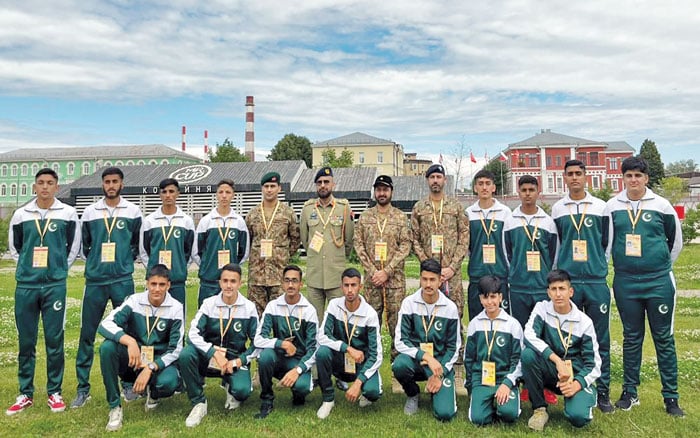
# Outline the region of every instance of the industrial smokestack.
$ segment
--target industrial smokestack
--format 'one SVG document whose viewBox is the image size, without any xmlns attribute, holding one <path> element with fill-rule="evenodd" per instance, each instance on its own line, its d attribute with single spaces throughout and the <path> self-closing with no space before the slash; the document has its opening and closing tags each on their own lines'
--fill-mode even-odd
<svg viewBox="0 0 700 438">
<path fill-rule="evenodd" d="M 182 151 L 185 152 L 186 150 L 186 126 L 183 125 L 182 128 Z"/>
<path fill-rule="evenodd" d="M 245 140 L 245 155 L 251 162 L 255 161 L 254 144 L 254 96 L 246 96 L 246 117 Z"/>
</svg>

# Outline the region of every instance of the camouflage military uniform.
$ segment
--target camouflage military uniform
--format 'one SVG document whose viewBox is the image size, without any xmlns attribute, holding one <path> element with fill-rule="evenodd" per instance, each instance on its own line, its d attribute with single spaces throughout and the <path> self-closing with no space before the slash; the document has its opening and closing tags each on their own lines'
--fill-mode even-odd
<svg viewBox="0 0 700 438">
<path fill-rule="evenodd" d="M 461 268 L 462 262 L 467 253 L 469 244 L 469 223 L 463 207 L 456 199 L 444 197 L 441 219 L 439 209 L 434 208 L 429 198 L 417 202 L 413 207 L 411 219 L 411 224 L 413 243 L 413 250 L 421 262 L 431 257 L 439 261 L 443 268 L 451 267 L 456 274 L 448 281 L 448 286 L 446 292 L 451 300 L 457 305 L 460 321 L 463 314 L 464 303 Z M 443 249 L 441 254 L 432 254 L 431 245 L 431 236 L 441 234 L 443 237 Z M 434 221 L 438 222 L 437 227 Z"/>
<path fill-rule="evenodd" d="M 318 202 L 318 198 L 309 200 L 305 203 L 301 213 L 300 222 L 300 228 L 301 240 L 307 252 L 307 266 L 306 281 L 309 300 L 316 309 L 320 322 L 323 316 L 325 307 L 330 299 L 342 296 L 341 283 L 341 275 L 346 266 L 346 258 L 351 252 L 354 227 L 352 212 L 346 199 L 332 197 L 331 203 L 324 207 Z M 323 236 L 320 252 L 311 248 L 311 243 L 316 231 Z"/>
<path fill-rule="evenodd" d="M 248 214 L 245 221 L 251 236 L 251 247 L 248 265 L 249 269 L 248 278 L 248 298 L 255 303 L 259 316 L 263 313 L 268 302 L 273 300 L 283 293 L 281 286 L 282 272 L 289 260 L 297 251 L 300 245 L 300 234 L 294 211 L 288 204 L 281 202 L 268 231 L 265 230 L 265 224 L 262 216 L 263 212 L 262 205 L 255 206 Z M 261 258 L 261 239 L 273 239 L 273 257 Z M 267 215 L 265 219 L 269 222 Z"/>
<path fill-rule="evenodd" d="M 357 254 L 365 271 L 365 280 L 364 295 L 368 303 L 377 311 L 381 325 L 383 311 L 385 308 L 389 332 L 392 338 L 391 360 L 396 357 L 397 353 L 393 342 L 398 313 L 401 303 L 405 297 L 405 283 L 404 262 L 411 249 L 411 236 L 406 215 L 398 209 L 390 206 L 388 213 L 383 215 L 378 212 L 377 207 L 372 207 L 361 214 L 356 226 L 354 240 L 354 247 Z M 370 279 L 377 271 L 382 269 L 390 276 L 383 287 L 374 287 Z M 386 242 L 387 246 L 386 262 L 382 262 L 375 259 L 375 243 L 381 241 Z M 381 234 L 379 227 L 384 227 Z"/>
</svg>

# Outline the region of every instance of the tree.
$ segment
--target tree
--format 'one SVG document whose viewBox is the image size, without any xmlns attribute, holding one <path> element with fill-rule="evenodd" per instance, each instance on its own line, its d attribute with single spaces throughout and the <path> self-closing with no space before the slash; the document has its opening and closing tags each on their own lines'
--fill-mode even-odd
<svg viewBox="0 0 700 438">
<path fill-rule="evenodd" d="M 678 177 L 669 177 L 662 180 L 659 188 L 658 189 L 659 194 L 667 199 L 672 205 L 676 205 L 688 194 L 687 183 L 682 179 Z"/>
<path fill-rule="evenodd" d="M 345 168 L 353 166 L 353 153 L 346 148 L 344 149 L 339 157 L 337 155 L 335 149 L 327 148 L 322 152 L 323 164 L 332 168 Z"/>
<path fill-rule="evenodd" d="M 671 176 L 675 176 L 683 173 L 687 173 L 697 171 L 698 166 L 693 159 L 688 159 L 686 160 L 681 160 L 674 162 L 668 164 L 665 169 L 665 175 Z"/>
<path fill-rule="evenodd" d="M 461 191 L 461 188 L 465 185 L 461 182 L 462 176 L 462 165 L 467 158 L 466 157 L 468 151 L 468 147 L 466 141 L 466 136 L 463 134 L 460 139 L 453 147 L 451 151 L 455 158 L 455 190 Z"/>
<path fill-rule="evenodd" d="M 592 189 L 588 192 L 593 196 L 607 202 L 613 195 L 613 191 L 609 181 L 606 180 L 603 187 L 598 190 Z"/>
<path fill-rule="evenodd" d="M 288 133 L 274 146 L 270 153 L 266 158 L 271 161 L 294 160 L 303 160 L 310 169 L 312 166 L 312 150 L 310 140 L 304 136 L 298 136 L 292 133 Z"/>
<path fill-rule="evenodd" d="M 684 244 L 687 244 L 698 237 L 700 228 L 700 210 L 697 208 L 693 209 L 686 210 L 685 219 L 681 223 L 682 235 Z"/>
<path fill-rule="evenodd" d="M 665 175 L 664 172 L 664 167 L 656 145 L 652 140 L 645 139 L 641 146 L 639 156 L 645 159 L 649 166 L 649 188 L 656 189 Z"/>
<path fill-rule="evenodd" d="M 235 147 L 232 141 L 227 137 L 221 145 L 217 142 L 216 147 L 216 152 L 213 152 L 213 149 L 208 152 L 210 162 L 246 162 L 250 160 L 241 152 L 239 148 Z"/>
<path fill-rule="evenodd" d="M 8 243 L 10 222 L 11 220 L 12 214 L 11 212 L 8 216 L 3 219 L 0 219 L 0 255 L 4 254 L 9 248 Z"/>
<path fill-rule="evenodd" d="M 483 169 L 488 170 L 494 173 L 496 177 L 495 186 L 496 184 L 496 195 L 504 196 L 504 186 L 508 178 L 508 173 L 509 171 L 506 162 L 501 161 L 494 157 Z"/>
</svg>

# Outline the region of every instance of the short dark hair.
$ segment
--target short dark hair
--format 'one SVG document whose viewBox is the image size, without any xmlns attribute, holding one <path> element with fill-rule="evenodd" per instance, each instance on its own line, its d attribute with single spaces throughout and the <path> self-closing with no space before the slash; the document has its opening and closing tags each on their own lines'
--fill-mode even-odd
<svg viewBox="0 0 700 438">
<path fill-rule="evenodd" d="M 341 275 L 341 280 L 346 277 L 351 278 L 357 278 L 362 279 L 361 273 L 355 268 L 346 268 Z"/>
<path fill-rule="evenodd" d="M 302 270 L 299 266 L 295 265 L 291 264 L 293 265 L 287 265 L 283 270 L 283 276 L 289 271 L 294 271 L 299 273 L 300 280 L 303 276 Z"/>
<path fill-rule="evenodd" d="M 581 161 L 577 159 L 573 159 L 567 161 L 564 166 L 564 168 L 565 172 L 568 167 L 580 167 L 585 173 L 586 168 L 585 164 Z"/>
<path fill-rule="evenodd" d="M 234 272 L 239 274 L 239 277 L 242 277 L 242 270 L 240 266 L 240 265 L 233 263 L 228 263 L 221 268 L 221 272 L 226 271 Z M 221 274 L 220 272 L 219 278 L 221 278 Z"/>
<path fill-rule="evenodd" d="M 123 181 L 124 177 L 123 171 L 120 168 L 116 167 L 108 167 L 103 170 L 101 177 L 103 180 L 106 176 L 113 175 L 118 175 Z"/>
<path fill-rule="evenodd" d="M 497 293 L 502 294 L 502 281 L 498 277 L 491 275 L 486 275 L 479 280 L 478 284 L 479 290 L 479 294 L 485 296 L 489 295 L 491 293 Z"/>
<path fill-rule="evenodd" d="M 159 189 L 162 190 L 166 188 L 166 187 L 170 185 L 174 185 L 177 189 L 180 192 L 180 188 L 179 184 L 177 180 L 173 178 L 165 178 L 167 179 L 162 180 L 159 185 Z"/>
<path fill-rule="evenodd" d="M 165 264 L 156 264 L 148 271 L 147 280 L 154 276 L 158 276 L 163 277 L 170 281 L 170 271 Z"/>
<path fill-rule="evenodd" d="M 518 187 L 520 187 L 525 184 L 532 184 L 538 187 L 539 187 L 539 184 L 537 178 L 531 175 L 524 175 L 518 179 Z"/>
<path fill-rule="evenodd" d="M 571 282 L 571 278 L 569 273 L 565 270 L 561 269 L 556 269 L 549 272 L 547 276 L 547 281 L 548 285 L 555 282 L 564 281 Z"/>
<path fill-rule="evenodd" d="M 57 182 L 59 178 L 57 173 L 52 169 L 48 168 L 42 168 L 36 173 L 35 178 L 35 182 L 40 176 L 45 175 L 49 175 L 53 177 Z"/>
<path fill-rule="evenodd" d="M 474 175 L 473 179 L 474 183 L 478 180 L 476 179 L 485 178 L 490 179 L 491 181 L 495 183 L 496 178 L 495 174 L 491 171 L 487 169 L 481 169 Z"/>
<path fill-rule="evenodd" d="M 227 178 L 220 180 L 217 184 L 217 189 L 222 185 L 228 185 L 235 191 L 234 181 L 231 179 L 225 179 Z"/>
<path fill-rule="evenodd" d="M 441 275 L 441 267 L 439 263 L 435 260 L 433 259 L 427 259 L 420 263 L 420 271 L 421 273 L 425 271 L 437 274 L 437 275 Z"/>
<path fill-rule="evenodd" d="M 648 175 L 649 171 L 649 167 L 646 160 L 640 156 L 633 156 L 625 159 L 622 163 L 621 170 L 623 174 L 631 170 L 636 170 Z"/>
</svg>

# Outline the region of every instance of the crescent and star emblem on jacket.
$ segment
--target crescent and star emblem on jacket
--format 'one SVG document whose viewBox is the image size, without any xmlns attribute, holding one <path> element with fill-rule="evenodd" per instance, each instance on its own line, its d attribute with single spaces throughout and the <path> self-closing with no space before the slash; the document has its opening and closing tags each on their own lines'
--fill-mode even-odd
<svg viewBox="0 0 700 438">
<path fill-rule="evenodd" d="M 160 332 L 166 331 L 167 325 L 165 322 L 166 321 L 159 321 L 157 325 L 156 324 L 156 329 Z"/>
<path fill-rule="evenodd" d="M 55 301 L 53 305 L 53 309 L 56 311 L 61 311 L 63 308 L 63 303 L 60 301 Z"/>
<path fill-rule="evenodd" d="M 233 325 L 233 328 L 235 332 L 241 332 L 242 328 L 242 325 L 240 321 L 236 321 Z"/>
</svg>

